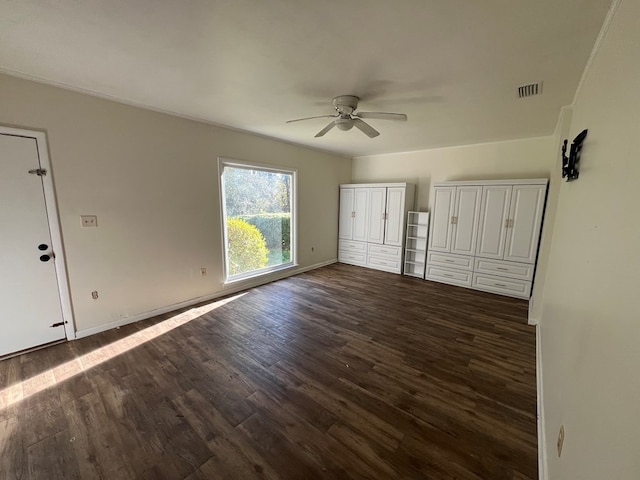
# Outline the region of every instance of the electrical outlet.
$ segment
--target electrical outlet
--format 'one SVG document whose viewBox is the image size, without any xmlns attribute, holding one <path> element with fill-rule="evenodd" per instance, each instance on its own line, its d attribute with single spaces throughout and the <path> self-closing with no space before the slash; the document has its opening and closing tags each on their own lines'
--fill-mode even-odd
<svg viewBox="0 0 640 480">
<path fill-rule="evenodd" d="M 98 297 L 98 293 L 97 291 L 93 291 L 91 294 L 92 298 L 95 300 L 97 300 L 99 296 Z"/>
<path fill-rule="evenodd" d="M 203 267 L 200 270 L 201 276 L 207 276 L 207 269 Z"/>
<path fill-rule="evenodd" d="M 93 215 L 82 215 L 81 218 L 81 224 L 82 228 L 93 227 L 97 227 L 97 216 Z"/>
<path fill-rule="evenodd" d="M 558 436 L 557 443 L 557 447 L 558 457 L 560 457 L 562 452 L 564 440 L 565 438 L 565 432 L 564 425 L 561 425 Z"/>
</svg>

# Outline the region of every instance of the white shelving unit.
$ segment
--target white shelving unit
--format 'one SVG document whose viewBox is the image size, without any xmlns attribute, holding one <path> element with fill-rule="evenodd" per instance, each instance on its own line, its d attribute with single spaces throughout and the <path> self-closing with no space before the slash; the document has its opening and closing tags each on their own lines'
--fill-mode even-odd
<svg viewBox="0 0 640 480">
<path fill-rule="evenodd" d="M 409 211 L 407 215 L 407 223 L 404 262 L 404 273 L 405 275 L 425 279 L 425 269 L 427 257 L 427 245 L 429 222 L 429 212 L 425 212 Z"/>
</svg>

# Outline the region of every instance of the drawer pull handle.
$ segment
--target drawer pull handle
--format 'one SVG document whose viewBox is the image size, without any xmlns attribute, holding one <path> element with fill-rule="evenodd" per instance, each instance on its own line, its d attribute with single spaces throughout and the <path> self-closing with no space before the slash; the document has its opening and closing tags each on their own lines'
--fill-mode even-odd
<svg viewBox="0 0 640 480">
<path fill-rule="evenodd" d="M 508 268 L 500 267 L 496 267 L 497 270 L 508 271 Z"/>
<path fill-rule="evenodd" d="M 493 284 L 496 286 L 506 288 L 506 285 L 505 284 L 495 283 Z"/>
<path fill-rule="evenodd" d="M 449 263 L 453 263 L 454 261 L 449 259 L 445 259 L 444 261 Z"/>
<path fill-rule="evenodd" d="M 451 278 L 453 278 L 453 275 L 447 274 L 443 274 L 443 276 Z"/>
</svg>

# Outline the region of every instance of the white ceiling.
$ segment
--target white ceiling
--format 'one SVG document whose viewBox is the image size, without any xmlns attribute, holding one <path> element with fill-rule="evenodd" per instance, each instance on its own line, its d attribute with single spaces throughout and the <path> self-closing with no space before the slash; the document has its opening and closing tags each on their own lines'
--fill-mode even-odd
<svg viewBox="0 0 640 480">
<path fill-rule="evenodd" d="M 553 132 L 561 105 L 570 104 L 611 0 L 181 0 L 0 0 L 0 71 L 99 94 L 119 100 L 351 156 L 385 153 L 548 135 Z M 356 129 L 345 132 L 334 129 L 318 140 L 313 136 L 329 122 L 325 118 L 285 125 L 287 119 L 334 113 L 330 99 L 343 93 L 361 96 L 360 111 L 406 112 L 409 122 L 368 120 L 382 135 L 371 140 Z M 518 100 L 516 86 L 543 80 L 543 95 Z"/>
</svg>

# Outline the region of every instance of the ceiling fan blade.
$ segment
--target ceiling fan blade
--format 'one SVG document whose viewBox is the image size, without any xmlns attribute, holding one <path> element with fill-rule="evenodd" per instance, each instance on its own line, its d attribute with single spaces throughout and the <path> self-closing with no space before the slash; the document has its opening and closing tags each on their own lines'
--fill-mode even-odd
<svg viewBox="0 0 640 480">
<path fill-rule="evenodd" d="M 368 136 L 368 137 L 373 138 L 381 134 L 368 124 L 363 121 L 359 118 L 353 118 L 352 121 L 354 126 L 355 126 Z"/>
<path fill-rule="evenodd" d="M 320 116 L 315 116 L 289 120 L 284 123 L 290 123 L 307 120 L 311 119 L 322 118 L 335 118 L 339 116 L 340 115 L 318 115 Z"/>
<path fill-rule="evenodd" d="M 335 122 L 332 121 L 332 122 L 328 124 L 328 125 L 315 135 L 316 138 L 324 136 L 325 134 L 335 126 Z"/>
<path fill-rule="evenodd" d="M 355 116 L 361 118 L 381 119 L 390 120 L 394 120 L 407 121 L 407 115 L 398 113 L 378 112 L 360 112 L 354 115 Z"/>
</svg>

